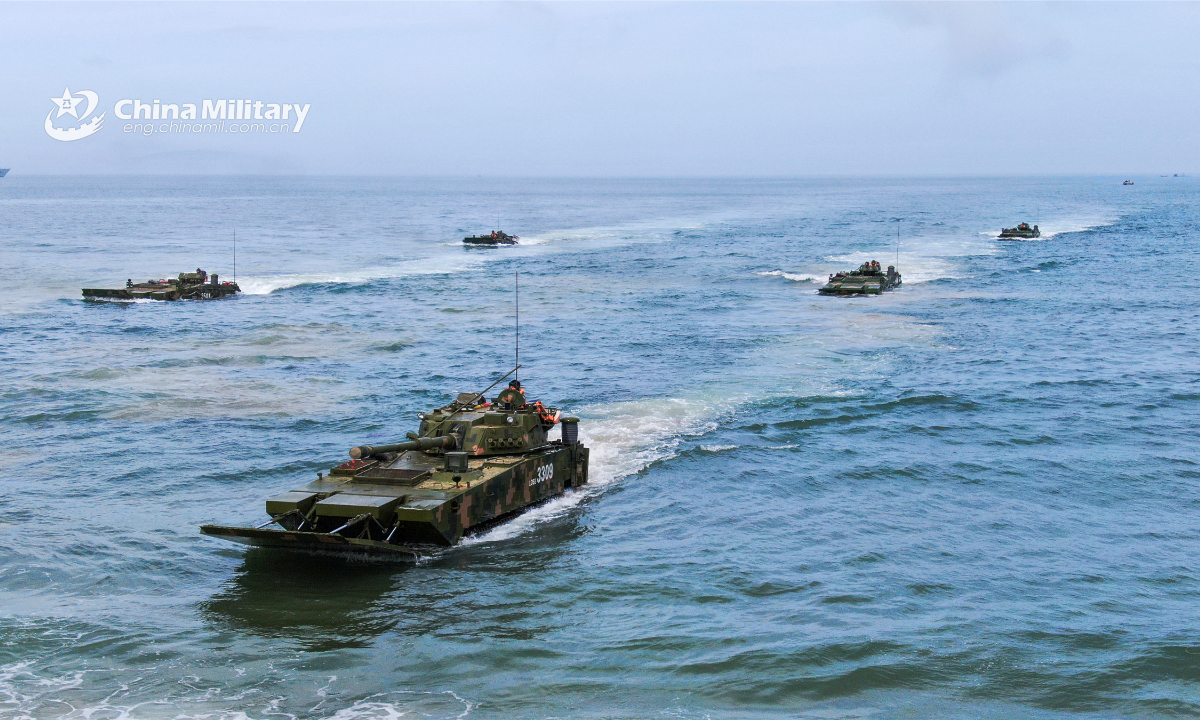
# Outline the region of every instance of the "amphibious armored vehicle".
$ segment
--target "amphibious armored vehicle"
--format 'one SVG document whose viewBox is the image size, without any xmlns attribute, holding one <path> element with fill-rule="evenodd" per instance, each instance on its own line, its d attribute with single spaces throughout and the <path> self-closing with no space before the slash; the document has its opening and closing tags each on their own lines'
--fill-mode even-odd
<svg viewBox="0 0 1200 720">
<path fill-rule="evenodd" d="M 1016 240 L 1037 238 L 1041 236 L 1040 230 L 1036 224 L 1031 227 L 1028 223 L 1023 222 L 1013 228 L 1003 228 L 999 236 L 999 240 Z"/>
<path fill-rule="evenodd" d="M 856 270 L 831 274 L 827 284 L 818 289 L 819 294 L 844 296 L 861 295 L 875 295 L 897 288 L 902 282 L 901 274 L 892 266 L 888 266 L 886 272 L 882 271 L 877 261 L 864 263 Z"/>
<path fill-rule="evenodd" d="M 82 293 L 84 298 L 123 299 L 146 299 L 170 301 L 185 299 L 208 299 L 232 296 L 241 290 L 234 282 L 220 282 L 217 274 L 209 275 L 199 267 L 194 273 L 181 273 L 176 279 L 149 280 L 143 283 L 135 283 L 131 280 L 127 280 L 126 287 L 121 289 L 103 289 L 83 288 Z"/>
<path fill-rule="evenodd" d="M 473 245 L 515 245 L 519 239 L 519 236 L 509 235 L 501 231 L 497 230 L 488 234 L 476 236 L 465 237 L 463 240 L 464 244 Z"/>
<path fill-rule="evenodd" d="M 589 450 L 578 440 L 578 418 L 561 416 L 557 409 L 527 402 L 521 390 L 510 385 L 489 403 L 484 393 L 462 393 L 450 404 L 420 415 L 419 431 L 409 433 L 407 442 L 351 448 L 349 460 L 318 476 L 317 480 L 266 500 L 266 511 L 271 519 L 255 528 L 203 525 L 202 533 L 252 545 L 352 554 L 373 554 L 413 560 L 422 554 L 421 547 L 453 546 L 466 534 L 487 528 L 525 509 L 587 482 Z M 561 422 L 562 438 L 549 442 L 546 431 Z"/>
</svg>

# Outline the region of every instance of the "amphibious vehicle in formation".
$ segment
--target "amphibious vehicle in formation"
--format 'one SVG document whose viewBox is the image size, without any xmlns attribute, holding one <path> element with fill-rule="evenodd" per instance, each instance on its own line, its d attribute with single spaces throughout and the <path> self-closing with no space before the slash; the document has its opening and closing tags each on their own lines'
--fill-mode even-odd
<svg viewBox="0 0 1200 720">
<path fill-rule="evenodd" d="M 818 289 L 819 294 L 844 296 L 863 295 L 876 295 L 886 291 L 892 290 L 901 285 L 902 281 L 900 273 L 896 271 L 895 266 L 888 266 L 886 272 L 881 270 L 878 261 L 865 262 L 856 270 L 831 274 L 827 284 Z"/>
<path fill-rule="evenodd" d="M 515 368 L 481 393 L 460 393 L 452 403 L 420 415 L 419 431 L 408 434 L 407 442 L 351 448 L 349 460 L 318 476 L 317 480 L 266 500 L 266 511 L 271 519 L 255 528 L 204 525 L 202 533 L 246 544 L 345 554 L 383 555 L 399 559 L 417 559 L 423 547 L 455 545 L 466 534 L 483 529 L 588 481 L 588 449 L 578 440 L 578 418 L 562 416 L 557 409 L 527 402 L 519 383 L 513 382 L 489 403 L 485 393 L 513 373 Z M 561 422 L 562 439 L 548 441 L 547 431 Z"/>
<path fill-rule="evenodd" d="M 999 236 L 999 240 L 1017 240 L 1037 238 L 1041 236 L 1040 230 L 1036 224 L 1031 227 L 1028 223 L 1023 222 L 1013 228 L 1003 228 Z"/>
<path fill-rule="evenodd" d="M 209 275 L 199 267 L 194 273 L 182 273 L 175 279 L 149 280 L 143 283 L 135 283 L 131 280 L 127 280 L 126 287 L 119 289 L 103 289 L 83 288 L 82 293 L 84 298 L 115 299 L 145 299 L 171 301 L 185 299 L 208 299 L 232 296 L 241 290 L 235 282 L 220 282 L 217 274 Z"/>
<path fill-rule="evenodd" d="M 488 234 L 466 237 L 463 240 L 464 244 L 473 245 L 516 245 L 520 236 L 509 235 L 500 230 L 496 230 Z"/>
</svg>

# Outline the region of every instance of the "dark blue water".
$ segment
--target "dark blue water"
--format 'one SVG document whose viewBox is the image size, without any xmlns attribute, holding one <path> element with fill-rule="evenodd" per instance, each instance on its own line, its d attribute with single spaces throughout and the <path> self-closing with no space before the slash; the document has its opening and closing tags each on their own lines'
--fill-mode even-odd
<svg viewBox="0 0 1200 720">
<path fill-rule="evenodd" d="M 4 492 L 0 499 L 0 717 L 95 720 L 326 718 L 631 718 L 1155 717 L 1200 715 L 1200 465 L 1196 182 L 1189 178 L 1079 179 L 712 181 L 13 178 L 0 181 L 0 419 Z M 521 272 L 522 379 L 533 396 L 582 416 L 594 484 L 414 566 L 345 562 L 248 550 L 198 535 L 199 523 L 260 523 L 263 499 L 337 463 L 352 444 L 401 438 L 419 413 L 512 367 L 513 272 Z M 241 298 L 193 304 L 83 302 L 78 289 L 172 275 L 199 266 L 232 279 L 234 232 Z M 880 298 L 818 298 L 817 279 L 872 258 L 899 265 L 905 286 Z M 518 248 L 464 249 L 459 239 L 499 224 L 524 239 Z M 1045 237 L 1030 243 L 997 242 L 999 228 L 1037 220 Z"/>
</svg>

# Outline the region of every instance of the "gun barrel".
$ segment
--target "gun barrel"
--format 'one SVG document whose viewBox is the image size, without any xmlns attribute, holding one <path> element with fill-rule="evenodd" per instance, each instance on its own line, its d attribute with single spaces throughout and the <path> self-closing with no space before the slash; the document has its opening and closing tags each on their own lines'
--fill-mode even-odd
<svg viewBox="0 0 1200 720">
<path fill-rule="evenodd" d="M 449 449 L 455 447 L 457 443 L 455 437 L 447 435 L 448 436 L 419 438 L 406 442 L 386 445 L 374 446 L 365 445 L 352 448 L 349 453 L 351 458 L 356 460 L 385 453 L 415 450 L 426 450 L 444 448 Z"/>
</svg>

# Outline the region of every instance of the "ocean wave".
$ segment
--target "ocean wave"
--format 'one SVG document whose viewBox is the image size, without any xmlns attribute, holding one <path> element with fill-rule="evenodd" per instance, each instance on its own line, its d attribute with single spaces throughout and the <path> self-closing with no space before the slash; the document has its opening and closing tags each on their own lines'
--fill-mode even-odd
<svg viewBox="0 0 1200 720">
<path fill-rule="evenodd" d="M 774 276 L 781 277 L 796 282 L 811 282 L 825 279 L 821 276 L 815 274 L 791 273 L 781 270 L 775 270 L 773 271 L 763 271 L 754 273 L 757 275 L 764 276 Z"/>
<path fill-rule="evenodd" d="M 84 302 L 91 303 L 128 304 L 162 304 L 164 301 L 145 298 L 115 298 L 90 297 L 82 299 Z"/>
<path fill-rule="evenodd" d="M 116 682 L 106 677 L 99 686 L 87 688 L 85 682 L 89 674 L 102 678 L 111 674 L 105 670 L 75 671 L 58 676 L 38 672 L 31 662 L 24 661 L 0 667 L 0 711 L 15 719 L 52 718 L 59 720 L 87 720 L 91 718 L 114 718 L 121 720 L 249 720 L 253 717 L 279 717 L 295 719 L 298 715 L 282 707 L 290 698 L 265 696 L 259 688 L 234 689 L 208 683 L 195 676 L 185 676 L 147 699 L 140 698 L 150 689 L 139 678 Z M 477 705 L 451 690 L 430 691 L 390 691 L 367 696 L 339 709 L 321 709 L 329 699 L 329 687 L 339 679 L 335 674 L 314 693 L 317 704 L 306 716 L 326 720 L 398 720 L 412 717 L 467 718 Z M 243 677 L 244 671 L 236 670 L 236 676 Z"/>
</svg>

